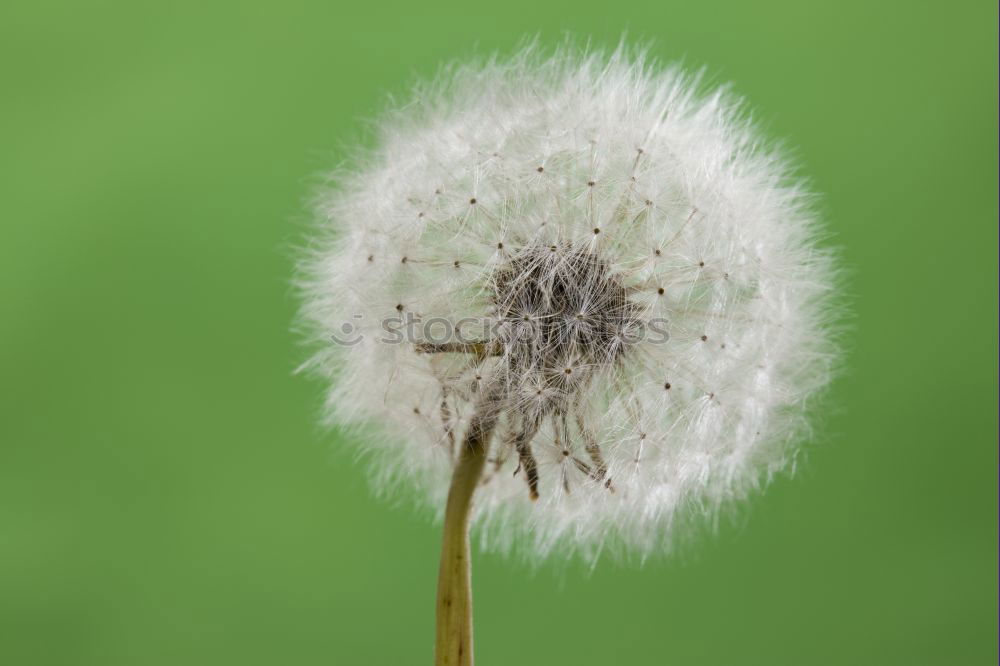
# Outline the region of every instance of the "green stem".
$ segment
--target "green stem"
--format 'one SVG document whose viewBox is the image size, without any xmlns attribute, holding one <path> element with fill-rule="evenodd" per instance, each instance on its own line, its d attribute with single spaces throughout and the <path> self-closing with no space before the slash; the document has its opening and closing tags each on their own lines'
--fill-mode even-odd
<svg viewBox="0 0 1000 666">
<path fill-rule="evenodd" d="M 437 620 L 435 660 L 436 666 L 473 666 L 471 565 L 468 532 L 473 495 L 485 465 L 489 441 L 495 420 L 473 417 L 454 469 L 446 506 L 437 592 Z"/>
</svg>

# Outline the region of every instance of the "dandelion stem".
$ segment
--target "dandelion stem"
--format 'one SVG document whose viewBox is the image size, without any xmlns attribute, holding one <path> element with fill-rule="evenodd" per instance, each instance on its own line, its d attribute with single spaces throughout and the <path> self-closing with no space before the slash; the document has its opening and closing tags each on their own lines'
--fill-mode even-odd
<svg viewBox="0 0 1000 666">
<path fill-rule="evenodd" d="M 459 458 L 454 468 L 446 506 L 437 592 L 436 666 L 473 666 L 471 564 L 468 531 L 473 494 L 478 484 L 486 462 L 489 445 L 496 417 L 479 415 L 473 418 L 461 447 Z"/>
</svg>

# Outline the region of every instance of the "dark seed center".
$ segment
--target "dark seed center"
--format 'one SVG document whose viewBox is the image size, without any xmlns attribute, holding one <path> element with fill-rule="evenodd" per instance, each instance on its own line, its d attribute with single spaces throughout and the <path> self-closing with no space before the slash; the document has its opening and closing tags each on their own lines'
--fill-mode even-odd
<svg viewBox="0 0 1000 666">
<path fill-rule="evenodd" d="M 530 245 L 519 250 L 491 275 L 492 297 L 495 314 L 500 323 L 497 333 L 505 361 L 509 366 L 509 381 L 549 381 L 553 376 L 570 374 L 565 368 L 593 369 L 616 362 L 628 349 L 631 331 L 639 324 L 638 306 L 629 299 L 627 290 L 606 261 L 590 249 L 561 243 L 556 245 Z"/>
</svg>

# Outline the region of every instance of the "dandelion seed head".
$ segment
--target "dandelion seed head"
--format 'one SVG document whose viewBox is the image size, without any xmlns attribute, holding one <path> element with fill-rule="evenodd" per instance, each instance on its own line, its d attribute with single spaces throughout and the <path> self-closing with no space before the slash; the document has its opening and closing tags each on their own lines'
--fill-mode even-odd
<svg viewBox="0 0 1000 666">
<path fill-rule="evenodd" d="M 795 182 L 780 156 L 763 146 L 732 95 L 724 91 L 704 92 L 697 78 L 646 61 L 621 49 L 610 54 L 562 52 L 548 57 L 530 48 L 516 57 L 452 69 L 416 90 L 412 101 L 381 120 L 375 146 L 365 158 L 332 176 L 320 200 L 321 236 L 305 262 L 303 315 L 320 343 L 308 366 L 331 380 L 327 403 L 331 423 L 374 424 L 380 434 L 364 437 L 381 488 L 411 487 L 434 507 L 443 506 L 457 447 L 476 410 L 494 409 L 497 423 L 489 444 L 487 471 L 476 494 L 475 517 L 485 545 L 503 550 L 519 543 L 538 555 L 569 549 L 589 558 L 617 548 L 643 554 L 666 550 L 688 520 L 743 498 L 792 465 L 807 430 L 806 406 L 827 382 L 834 357 L 829 331 L 832 260 L 816 244 L 817 230 L 806 192 Z M 463 331 L 465 342 L 429 340 L 435 321 L 453 332 L 460 322 L 497 322 L 490 331 Z M 422 339 L 386 344 L 386 320 L 410 318 Z M 347 346 L 327 342 L 344 322 L 356 322 L 357 343 Z"/>
</svg>

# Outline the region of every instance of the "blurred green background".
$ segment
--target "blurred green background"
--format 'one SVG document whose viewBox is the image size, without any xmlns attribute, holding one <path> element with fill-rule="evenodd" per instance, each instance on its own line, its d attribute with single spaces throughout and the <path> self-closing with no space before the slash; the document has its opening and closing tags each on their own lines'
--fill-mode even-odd
<svg viewBox="0 0 1000 666">
<path fill-rule="evenodd" d="M 781 480 L 731 522 L 676 557 L 633 568 L 604 561 L 591 573 L 579 564 L 530 567 L 489 554 L 476 553 L 477 649 L 479 664 L 762 664 L 993 664 L 997 662 L 997 10 L 995 2 L 547 2 L 512 0 L 503 3 L 7 2 L 0 9 L 0 619 L 0 663 L 13 665 L 430 664 L 438 531 L 426 515 L 372 498 L 352 449 L 316 425 L 322 386 L 291 374 L 304 353 L 289 330 L 297 302 L 289 283 L 313 177 L 367 138 L 366 119 L 442 61 L 511 48 L 527 33 L 556 44 L 566 31 L 611 46 L 625 30 L 662 58 L 707 66 L 715 81 L 734 81 L 773 137 L 786 139 L 823 198 L 821 207 L 848 269 L 852 317 L 847 365 L 821 415 L 822 433 L 797 477 Z"/>
</svg>

